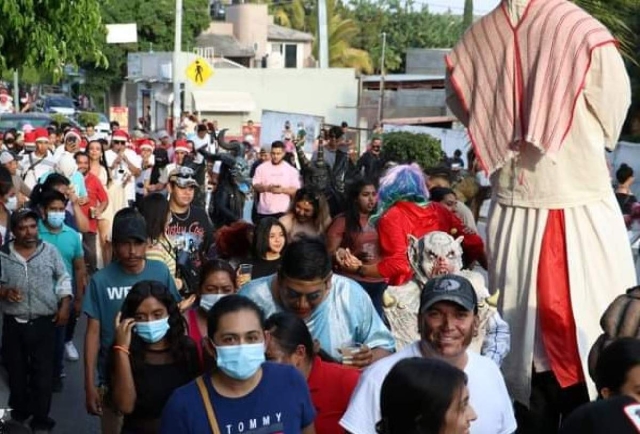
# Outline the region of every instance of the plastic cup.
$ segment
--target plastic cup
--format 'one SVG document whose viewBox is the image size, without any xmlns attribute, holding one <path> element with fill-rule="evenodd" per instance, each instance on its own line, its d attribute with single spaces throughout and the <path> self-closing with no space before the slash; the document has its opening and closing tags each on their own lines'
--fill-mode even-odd
<svg viewBox="0 0 640 434">
<path fill-rule="evenodd" d="M 346 343 L 341 348 L 342 360 L 342 364 L 349 365 L 353 364 L 353 356 L 358 353 L 362 350 L 363 344 L 357 343 Z"/>
<path fill-rule="evenodd" d="M 240 264 L 238 269 L 240 275 L 247 275 L 250 277 L 252 274 L 253 265 L 251 264 Z"/>
</svg>

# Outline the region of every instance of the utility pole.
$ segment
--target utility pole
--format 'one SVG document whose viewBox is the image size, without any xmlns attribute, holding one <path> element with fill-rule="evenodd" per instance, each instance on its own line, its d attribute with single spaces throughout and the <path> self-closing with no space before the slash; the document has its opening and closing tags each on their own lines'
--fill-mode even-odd
<svg viewBox="0 0 640 434">
<path fill-rule="evenodd" d="M 380 90 L 378 112 L 378 122 L 382 123 L 383 116 L 384 96 L 385 74 L 385 62 L 386 40 L 386 34 L 384 31 L 382 34 L 382 50 L 381 55 L 380 78 Z"/>
<path fill-rule="evenodd" d="M 14 89 L 13 93 L 14 103 L 14 111 L 17 113 L 21 112 L 20 111 L 20 104 L 19 83 L 19 79 L 18 70 L 14 68 L 13 81 L 13 85 Z"/>
<path fill-rule="evenodd" d="M 318 49 L 319 57 L 319 64 L 320 68 L 329 68 L 329 56 L 328 37 L 327 14 L 327 9 L 326 0 L 318 0 L 318 31 L 319 45 Z"/>
<path fill-rule="evenodd" d="M 175 24 L 174 47 L 172 62 L 173 99 L 173 129 L 174 137 L 177 133 L 177 131 L 180 120 L 181 104 L 180 92 L 181 88 L 181 84 L 180 79 L 181 73 L 178 68 L 179 59 L 181 54 L 181 42 L 182 20 L 182 0 L 176 0 L 175 9 Z"/>
</svg>

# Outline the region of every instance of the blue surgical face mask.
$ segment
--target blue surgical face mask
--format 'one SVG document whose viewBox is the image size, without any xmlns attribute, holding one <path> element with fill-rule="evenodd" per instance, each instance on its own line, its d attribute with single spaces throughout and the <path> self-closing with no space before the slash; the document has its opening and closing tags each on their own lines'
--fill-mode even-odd
<svg viewBox="0 0 640 434">
<path fill-rule="evenodd" d="M 47 214 L 47 221 L 49 225 L 55 228 L 60 228 L 64 224 L 65 216 L 65 212 L 63 211 L 48 211 Z"/>
<path fill-rule="evenodd" d="M 265 351 L 264 342 L 254 344 L 245 344 L 230 346 L 216 346 L 217 357 L 216 358 L 217 365 L 220 370 L 230 377 L 237 380 L 244 380 L 248 379 L 254 375 L 265 361 Z"/>
<path fill-rule="evenodd" d="M 138 335 L 144 341 L 148 343 L 156 343 L 163 339 L 170 327 L 167 317 L 161 319 L 153 321 L 145 322 L 136 322 L 135 330 Z"/>
<path fill-rule="evenodd" d="M 199 304 L 202 309 L 206 311 L 209 311 L 220 299 L 224 297 L 229 294 L 203 294 L 200 298 L 200 302 Z"/>
</svg>

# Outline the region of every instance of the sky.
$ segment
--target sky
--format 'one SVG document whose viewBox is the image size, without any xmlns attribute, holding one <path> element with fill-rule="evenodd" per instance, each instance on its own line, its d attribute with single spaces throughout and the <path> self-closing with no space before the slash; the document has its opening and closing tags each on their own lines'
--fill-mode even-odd
<svg viewBox="0 0 640 434">
<path fill-rule="evenodd" d="M 416 0 L 416 3 L 429 5 L 430 11 L 438 13 L 441 12 L 446 12 L 449 8 L 454 13 L 462 13 L 464 5 L 464 0 Z M 483 15 L 487 13 L 500 3 L 500 0 L 474 0 L 474 15 Z"/>
</svg>

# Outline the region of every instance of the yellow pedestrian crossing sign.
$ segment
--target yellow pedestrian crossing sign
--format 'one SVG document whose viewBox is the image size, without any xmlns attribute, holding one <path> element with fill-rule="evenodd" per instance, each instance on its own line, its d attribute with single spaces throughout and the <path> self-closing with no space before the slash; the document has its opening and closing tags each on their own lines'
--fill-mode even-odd
<svg viewBox="0 0 640 434">
<path fill-rule="evenodd" d="M 199 86 L 204 85 L 210 77 L 214 74 L 214 70 L 207 61 L 207 60 L 201 57 L 197 57 L 187 68 L 186 73 L 187 77 L 195 84 Z"/>
</svg>

